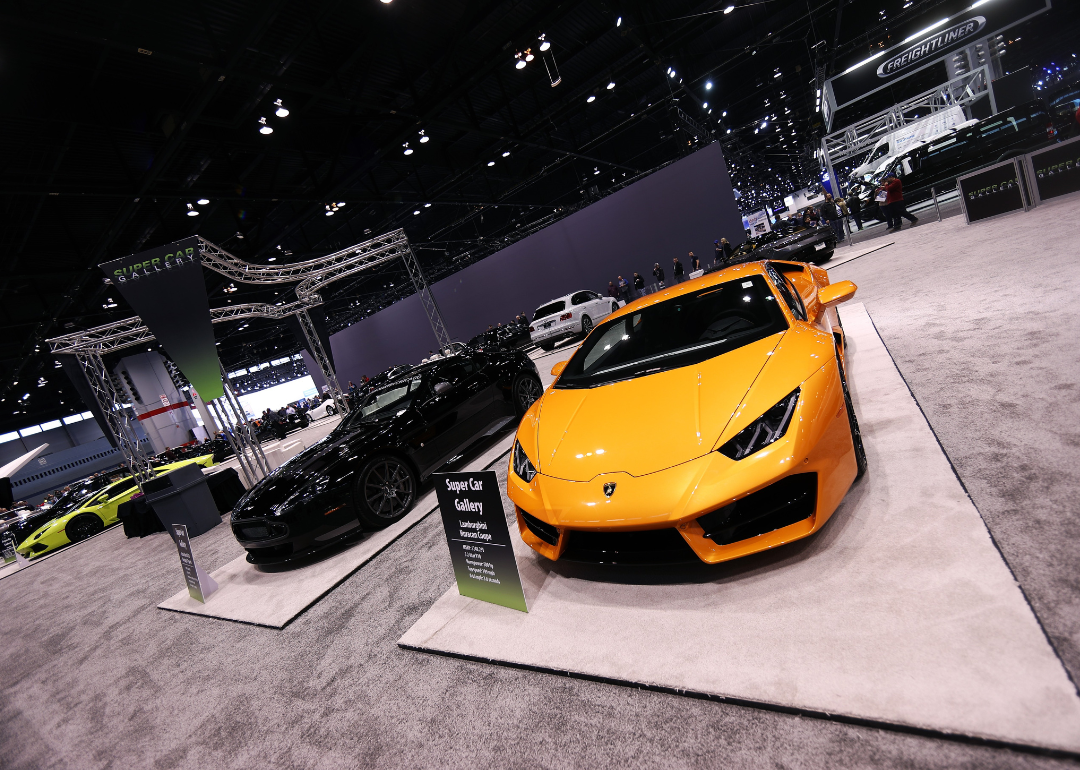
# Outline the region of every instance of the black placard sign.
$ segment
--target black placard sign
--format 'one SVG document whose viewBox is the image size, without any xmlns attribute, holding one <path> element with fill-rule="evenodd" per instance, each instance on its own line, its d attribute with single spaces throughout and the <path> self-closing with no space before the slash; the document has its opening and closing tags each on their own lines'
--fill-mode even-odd
<svg viewBox="0 0 1080 770">
<path fill-rule="evenodd" d="M 1071 193 L 1080 191 L 1080 137 L 1029 155 L 1032 185 L 1039 202 Z"/>
<path fill-rule="evenodd" d="M 490 471 L 437 474 L 433 476 L 456 580 L 461 595 L 527 612 L 527 608 L 502 503 L 502 497 L 495 472 Z"/>
<path fill-rule="evenodd" d="M 1014 160 L 1006 163 L 991 167 L 958 179 L 958 186 L 961 194 L 963 207 L 968 223 L 983 220 L 1006 213 L 1026 209 L 1020 181 L 1018 166 Z"/>
<path fill-rule="evenodd" d="M 191 550 L 187 526 L 179 524 L 171 525 L 173 537 L 178 550 L 183 571 L 189 594 L 192 598 L 200 602 L 205 602 L 207 597 L 218 587 L 215 581 L 198 567 Z"/>
<path fill-rule="evenodd" d="M 0 554 L 2 554 L 2 560 L 3 564 L 7 564 L 16 560 L 15 544 L 11 532 L 5 531 L 0 534 Z"/>
</svg>

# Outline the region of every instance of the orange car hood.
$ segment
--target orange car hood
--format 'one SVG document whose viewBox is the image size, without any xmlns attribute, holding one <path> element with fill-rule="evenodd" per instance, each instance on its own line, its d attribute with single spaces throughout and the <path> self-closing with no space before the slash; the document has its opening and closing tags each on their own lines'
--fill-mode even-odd
<svg viewBox="0 0 1080 770">
<path fill-rule="evenodd" d="M 699 364 L 593 388 L 548 390 L 543 399 L 537 434 L 538 470 L 545 475 L 572 481 L 587 481 L 602 473 L 623 472 L 639 477 L 708 454 L 784 333 L 779 333 Z"/>
</svg>

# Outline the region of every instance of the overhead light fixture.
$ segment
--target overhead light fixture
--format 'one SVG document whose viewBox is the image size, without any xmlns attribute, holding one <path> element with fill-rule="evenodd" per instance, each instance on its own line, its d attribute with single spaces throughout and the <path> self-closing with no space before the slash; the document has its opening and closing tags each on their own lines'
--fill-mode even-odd
<svg viewBox="0 0 1080 770">
<path fill-rule="evenodd" d="M 201 198 L 197 200 L 197 204 L 200 205 L 205 205 L 209 204 L 210 200 L 205 198 Z"/>
<path fill-rule="evenodd" d="M 722 112 L 722 117 L 726 117 L 728 113 L 725 111 Z"/>
<path fill-rule="evenodd" d="M 489 161 L 487 164 L 488 167 L 492 167 L 495 165 L 495 161 L 491 160 L 493 161 Z"/>
<path fill-rule="evenodd" d="M 428 208 L 431 207 L 432 204 L 430 202 L 424 204 L 424 208 Z"/>
<path fill-rule="evenodd" d="M 848 68 L 841 73 L 841 75 L 849 73 L 882 56 L 887 52 L 883 51 L 880 51 Z"/>
<path fill-rule="evenodd" d="M 774 73 L 774 78 L 778 78 L 782 76 L 782 74 L 780 71 L 776 71 L 775 75 Z"/>
<path fill-rule="evenodd" d="M 539 38 L 541 42 L 539 49 L 541 52 L 546 51 L 550 49 L 551 45 L 550 41 L 546 40 L 544 35 L 542 33 Z"/>
<path fill-rule="evenodd" d="M 676 76 L 676 72 L 672 69 L 669 69 L 668 73 L 670 78 L 674 78 Z"/>
<path fill-rule="evenodd" d="M 195 210 L 191 202 L 186 204 L 188 210 L 187 213 L 188 216 L 199 216 L 199 211 Z"/>
<path fill-rule="evenodd" d="M 515 66 L 518 69 L 523 69 L 526 65 L 526 63 L 524 59 L 518 58 L 518 60 Z"/>
<path fill-rule="evenodd" d="M 595 95 L 591 95 L 586 99 L 587 103 L 591 103 L 595 101 L 596 97 Z"/>
<path fill-rule="evenodd" d="M 622 18 L 623 17 L 619 16 L 616 21 L 616 27 L 617 27 L 621 26 L 622 22 Z"/>
<path fill-rule="evenodd" d="M 724 13 L 725 15 L 730 13 L 736 8 L 732 5 L 725 8 Z"/>
<path fill-rule="evenodd" d="M 391 0 L 381 0 L 382 3 L 387 4 L 389 4 L 393 1 Z"/>
<path fill-rule="evenodd" d="M 607 90 L 611 90 L 615 88 L 615 84 L 614 81 L 608 81 L 610 82 L 606 85 Z"/>
<path fill-rule="evenodd" d="M 594 167 L 594 175 L 598 175 L 600 173 L 597 167 Z"/>
<path fill-rule="evenodd" d="M 273 133 L 273 128 L 266 124 L 266 117 L 260 117 L 259 122 L 262 126 L 258 129 L 260 133 L 266 135 Z"/>
<path fill-rule="evenodd" d="M 713 86 L 712 82 L 711 81 L 707 81 L 705 85 L 705 89 L 707 90 L 711 90 Z"/>
<path fill-rule="evenodd" d="M 505 151 L 502 153 L 502 157 L 509 157 L 511 153 L 509 152 L 511 151 Z"/>
<path fill-rule="evenodd" d="M 288 109 L 284 107 L 282 103 L 282 99 L 278 98 L 274 103 L 277 108 L 275 112 L 276 116 L 283 118 L 287 117 L 291 113 Z"/>
<path fill-rule="evenodd" d="M 424 129 L 419 132 L 420 137 L 419 142 L 422 143 L 427 143 L 431 138 L 426 135 Z"/>
<path fill-rule="evenodd" d="M 420 211 L 418 210 L 414 210 L 413 213 L 413 215 L 419 215 L 420 213 Z"/>
<path fill-rule="evenodd" d="M 534 60 L 534 56 L 531 51 L 531 49 L 526 49 L 524 58 L 526 62 L 530 62 Z"/>
<path fill-rule="evenodd" d="M 703 103 L 703 108 L 707 109 L 708 107 L 708 103 L 706 102 Z"/>
<path fill-rule="evenodd" d="M 949 22 L 949 18 L 944 18 L 940 20 L 922 30 L 913 34 L 902 41 L 902 43 L 906 43 L 912 41 L 937 28 Z"/>
<path fill-rule="evenodd" d="M 404 149 L 403 154 L 407 156 L 413 154 L 414 150 L 410 148 L 407 142 L 403 144 Z"/>
<path fill-rule="evenodd" d="M 332 210 L 328 210 L 325 212 L 325 216 L 330 217 L 328 216 L 333 216 L 336 212 Z"/>
</svg>

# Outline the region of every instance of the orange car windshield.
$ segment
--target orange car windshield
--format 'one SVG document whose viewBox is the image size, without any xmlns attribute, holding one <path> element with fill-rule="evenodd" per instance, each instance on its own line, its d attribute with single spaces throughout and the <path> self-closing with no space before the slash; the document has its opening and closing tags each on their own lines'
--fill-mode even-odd
<svg viewBox="0 0 1080 770">
<path fill-rule="evenodd" d="M 763 276 L 753 275 L 698 290 L 655 304 L 597 326 L 570 360 L 556 383 L 555 388 L 581 388 L 597 386 L 698 363 L 741 347 L 787 329 L 788 325 L 775 297 Z"/>
</svg>

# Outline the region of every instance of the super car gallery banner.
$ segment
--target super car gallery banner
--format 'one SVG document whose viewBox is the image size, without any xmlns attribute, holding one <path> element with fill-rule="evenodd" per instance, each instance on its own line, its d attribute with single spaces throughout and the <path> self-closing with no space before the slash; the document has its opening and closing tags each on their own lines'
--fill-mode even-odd
<svg viewBox="0 0 1080 770">
<path fill-rule="evenodd" d="M 163 246 L 99 265 L 206 402 L 221 397 L 224 393 L 204 277 L 199 256 L 199 240 L 197 235 Z"/>
<path fill-rule="evenodd" d="M 1027 158 L 1027 165 L 1029 173 L 1029 188 L 1037 205 L 1047 200 L 1080 191 L 1080 136 L 1067 141 L 1030 154 Z"/>
<path fill-rule="evenodd" d="M 433 477 L 456 580 L 461 595 L 526 612 L 527 608 L 508 528 L 503 510 L 502 499 L 495 471 L 480 471 L 437 474 Z"/>
<path fill-rule="evenodd" d="M 911 24 L 917 31 L 892 48 L 862 58 L 825 83 L 826 98 L 833 112 L 940 61 L 947 55 L 1050 9 L 1051 0 L 975 0 L 970 3 L 952 3 Z"/>
<path fill-rule="evenodd" d="M 1016 211 L 1023 211 L 1027 209 L 1023 192 L 1018 160 L 1013 160 L 991 166 L 965 176 L 959 177 L 957 181 L 962 205 L 968 224 Z"/>
</svg>

